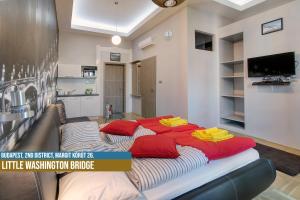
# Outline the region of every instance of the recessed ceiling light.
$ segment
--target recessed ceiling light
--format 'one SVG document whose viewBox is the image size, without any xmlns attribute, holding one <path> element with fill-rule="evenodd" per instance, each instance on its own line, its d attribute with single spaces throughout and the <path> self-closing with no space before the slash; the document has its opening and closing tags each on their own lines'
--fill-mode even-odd
<svg viewBox="0 0 300 200">
<path fill-rule="evenodd" d="M 254 0 L 227 0 L 229 1 L 236 4 L 240 6 L 242 6 Z"/>
<path fill-rule="evenodd" d="M 222 4 L 232 8 L 236 9 L 240 11 L 242 11 L 254 6 L 263 2 L 267 0 L 213 0 L 215 1 Z"/>
</svg>

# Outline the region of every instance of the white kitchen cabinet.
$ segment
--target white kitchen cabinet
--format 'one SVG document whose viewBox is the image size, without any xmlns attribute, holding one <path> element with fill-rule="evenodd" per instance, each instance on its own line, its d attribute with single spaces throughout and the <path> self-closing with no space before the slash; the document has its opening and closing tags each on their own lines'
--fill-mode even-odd
<svg viewBox="0 0 300 200">
<path fill-rule="evenodd" d="M 59 100 L 62 100 L 64 102 L 65 106 L 66 114 L 67 118 L 69 118 L 80 117 L 81 115 L 80 102 L 80 98 L 76 97 L 66 97 L 62 98 L 59 98 Z"/>
<path fill-rule="evenodd" d="M 58 77 L 81 77 L 81 66 L 79 65 L 62 64 L 61 64 L 59 64 L 58 67 Z"/>
<path fill-rule="evenodd" d="M 79 96 L 77 97 L 59 97 L 58 100 L 62 100 L 64 102 L 66 111 L 67 118 L 82 117 L 87 116 L 85 117 L 94 116 L 99 116 L 100 114 L 100 100 L 99 96 Z"/>
<path fill-rule="evenodd" d="M 81 111 L 81 116 L 99 116 L 100 114 L 100 101 L 99 96 L 85 96 L 80 98 L 81 100 L 81 105 L 80 103 Z"/>
</svg>

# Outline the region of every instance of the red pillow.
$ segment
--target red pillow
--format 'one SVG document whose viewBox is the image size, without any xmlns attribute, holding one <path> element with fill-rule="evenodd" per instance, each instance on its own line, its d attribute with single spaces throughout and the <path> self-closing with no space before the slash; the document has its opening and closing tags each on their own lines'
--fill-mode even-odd
<svg viewBox="0 0 300 200">
<path fill-rule="evenodd" d="M 116 135 L 129 136 L 133 136 L 134 133 L 136 129 L 139 125 L 137 122 L 130 121 L 124 120 L 117 120 L 113 121 L 106 126 L 99 130 L 102 132 L 111 134 Z"/>
<path fill-rule="evenodd" d="M 203 130 L 204 128 L 197 126 L 199 125 L 191 124 L 190 123 L 186 125 L 175 126 L 177 127 L 172 127 L 172 130 L 175 132 L 180 132 L 184 131 L 197 130 L 195 129 L 199 130 Z"/>
<path fill-rule="evenodd" d="M 136 139 L 133 144 L 129 151 L 132 153 L 133 157 L 140 158 L 176 158 L 180 155 L 179 154 L 176 148 L 176 144 L 174 139 L 170 138 L 160 135 L 146 135 L 148 136 L 143 136 Z"/>
<path fill-rule="evenodd" d="M 172 129 L 173 128 L 169 127 L 159 124 L 156 125 L 152 124 L 154 125 L 150 124 L 146 124 L 141 126 L 143 126 L 143 127 L 151 130 L 157 134 L 160 134 L 172 131 Z"/>
<path fill-rule="evenodd" d="M 256 144 L 254 140 L 250 138 L 242 137 L 236 137 L 226 140 L 218 142 L 208 142 L 202 141 L 192 136 L 189 136 L 185 137 L 181 137 L 176 139 L 176 143 L 183 146 L 190 146 L 198 149 L 202 151 L 210 161 L 211 160 L 219 159 L 231 156 L 256 146 Z"/>
<path fill-rule="evenodd" d="M 162 116 L 150 118 L 141 119 L 137 120 L 138 123 L 142 125 L 147 124 L 155 124 L 159 123 L 159 120 L 164 119 L 171 118 L 174 116 L 170 115 L 165 115 L 167 116 Z"/>
</svg>

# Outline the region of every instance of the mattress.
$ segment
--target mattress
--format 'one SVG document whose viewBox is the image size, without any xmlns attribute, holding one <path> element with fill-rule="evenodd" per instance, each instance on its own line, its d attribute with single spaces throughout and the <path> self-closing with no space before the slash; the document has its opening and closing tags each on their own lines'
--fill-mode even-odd
<svg viewBox="0 0 300 200">
<path fill-rule="evenodd" d="M 254 161 L 259 159 L 259 155 L 257 151 L 253 149 L 248 150 L 243 152 L 227 158 L 212 161 L 208 164 L 201 167 L 193 170 L 181 176 L 171 180 L 154 188 L 147 190 L 143 191 L 143 198 L 151 200 L 159 200 L 172 199 L 185 193 L 201 186 L 207 183 L 225 175 Z"/>
</svg>

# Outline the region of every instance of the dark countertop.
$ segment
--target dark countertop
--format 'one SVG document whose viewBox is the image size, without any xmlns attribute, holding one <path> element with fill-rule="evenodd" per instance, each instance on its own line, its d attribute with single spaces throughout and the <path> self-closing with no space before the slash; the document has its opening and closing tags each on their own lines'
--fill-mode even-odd
<svg viewBox="0 0 300 200">
<path fill-rule="evenodd" d="M 57 95 L 57 97 L 74 97 L 89 96 L 99 96 L 99 94 L 71 94 L 69 95 Z"/>
</svg>

